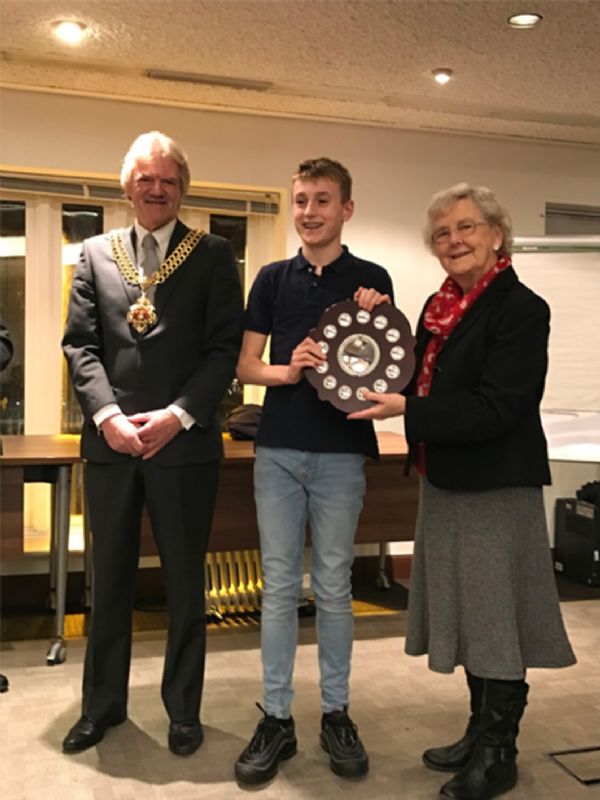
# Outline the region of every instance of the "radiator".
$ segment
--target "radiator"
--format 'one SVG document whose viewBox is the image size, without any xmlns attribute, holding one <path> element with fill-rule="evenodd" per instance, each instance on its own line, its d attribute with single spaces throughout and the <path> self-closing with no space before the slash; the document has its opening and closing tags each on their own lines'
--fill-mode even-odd
<svg viewBox="0 0 600 800">
<path fill-rule="evenodd" d="M 259 550 L 243 550 L 245 551 L 209 552 L 206 557 L 206 614 L 217 615 L 245 613 L 259 610 L 262 591 L 262 575 Z"/>
</svg>

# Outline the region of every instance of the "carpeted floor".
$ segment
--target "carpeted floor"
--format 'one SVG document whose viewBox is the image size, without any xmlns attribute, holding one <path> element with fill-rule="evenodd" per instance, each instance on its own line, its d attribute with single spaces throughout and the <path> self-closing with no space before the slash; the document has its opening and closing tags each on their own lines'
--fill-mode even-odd
<svg viewBox="0 0 600 800">
<path fill-rule="evenodd" d="M 49 668 L 45 663 L 46 638 L 10 639 L 0 647 L 1 669 L 10 679 L 10 691 L 0 696 L 0 767 L 3 800 L 236 800 L 253 791 L 236 785 L 232 767 L 260 716 L 254 704 L 261 699 L 260 635 L 258 619 L 241 617 L 210 625 L 203 713 L 206 741 L 196 755 L 182 759 L 170 754 L 166 746 L 167 723 L 159 691 L 165 640 L 164 629 L 139 628 L 135 633 L 130 684 L 129 721 L 108 734 L 97 747 L 73 757 L 61 753 L 61 739 L 79 714 L 84 637 L 69 638 L 66 663 Z M 300 749 L 273 781 L 258 790 L 264 800 L 426 800 L 434 800 L 447 776 L 424 769 L 420 759 L 424 748 L 453 741 L 463 732 L 467 714 L 467 699 L 462 672 L 447 676 L 429 672 L 424 658 L 409 658 L 403 653 L 406 591 L 398 586 L 392 592 L 359 599 L 366 613 L 356 615 L 351 710 L 370 755 L 371 769 L 365 780 L 347 781 L 333 775 L 318 740 L 320 713 L 314 618 L 302 618 L 295 672 L 296 699 L 293 707 Z M 584 777 L 600 776 L 600 601 L 588 594 L 589 600 L 573 599 L 563 602 L 563 613 L 579 662 L 566 670 L 531 670 L 528 677 L 532 688 L 519 742 L 520 783 L 507 797 L 513 800 L 600 800 L 600 784 L 585 785 L 566 770 L 575 765 Z M 562 767 L 547 754 L 583 748 L 588 753 L 565 758 Z"/>
</svg>

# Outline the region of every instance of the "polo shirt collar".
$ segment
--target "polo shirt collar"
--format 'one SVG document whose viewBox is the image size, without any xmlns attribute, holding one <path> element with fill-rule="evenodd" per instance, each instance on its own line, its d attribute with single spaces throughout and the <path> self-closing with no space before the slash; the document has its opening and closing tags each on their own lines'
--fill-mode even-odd
<svg viewBox="0 0 600 800">
<path fill-rule="evenodd" d="M 342 252 L 339 257 L 325 267 L 339 273 L 345 272 L 349 265 L 349 258 L 350 254 L 347 246 L 342 244 Z M 307 268 L 313 265 L 305 257 L 302 252 L 302 248 L 299 248 L 298 252 L 294 260 L 294 266 L 299 271 Z"/>
</svg>

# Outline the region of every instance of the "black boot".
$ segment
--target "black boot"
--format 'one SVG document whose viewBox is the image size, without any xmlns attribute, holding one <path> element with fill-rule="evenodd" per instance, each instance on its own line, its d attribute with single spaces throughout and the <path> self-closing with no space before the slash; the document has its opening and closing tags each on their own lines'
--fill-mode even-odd
<svg viewBox="0 0 600 800">
<path fill-rule="evenodd" d="M 441 788 L 441 796 L 453 800 L 489 800 L 513 788 L 517 781 L 516 758 L 517 754 L 516 741 L 519 729 L 519 722 L 523 714 L 527 701 L 528 686 L 524 680 L 512 681 L 485 679 L 481 715 L 481 730 L 472 756 L 467 765 L 460 770 L 455 777 Z"/>
<path fill-rule="evenodd" d="M 483 696 L 484 679 L 475 676 L 465 670 L 470 693 L 470 702 L 471 714 L 465 734 L 460 740 L 450 745 L 429 749 L 424 752 L 422 757 L 424 763 L 428 768 L 440 771 L 457 771 L 466 765 L 472 756 L 479 733 L 480 713 Z"/>
</svg>

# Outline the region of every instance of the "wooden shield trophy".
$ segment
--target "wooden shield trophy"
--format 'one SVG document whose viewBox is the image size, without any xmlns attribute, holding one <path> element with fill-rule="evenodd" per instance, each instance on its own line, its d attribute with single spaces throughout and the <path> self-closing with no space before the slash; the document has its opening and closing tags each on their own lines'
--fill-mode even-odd
<svg viewBox="0 0 600 800">
<path fill-rule="evenodd" d="M 388 303 L 381 304 L 370 312 L 360 307 L 357 302 L 349 300 L 332 305 L 323 314 L 318 324 L 309 334 L 320 346 L 326 359 L 317 369 L 306 369 L 305 376 L 317 391 L 320 399 L 328 401 L 340 410 L 349 413 L 374 405 L 364 399 L 364 390 L 380 393 L 400 393 L 412 377 L 415 364 L 414 349 L 415 340 L 411 332 L 409 322 L 401 311 Z"/>
</svg>

